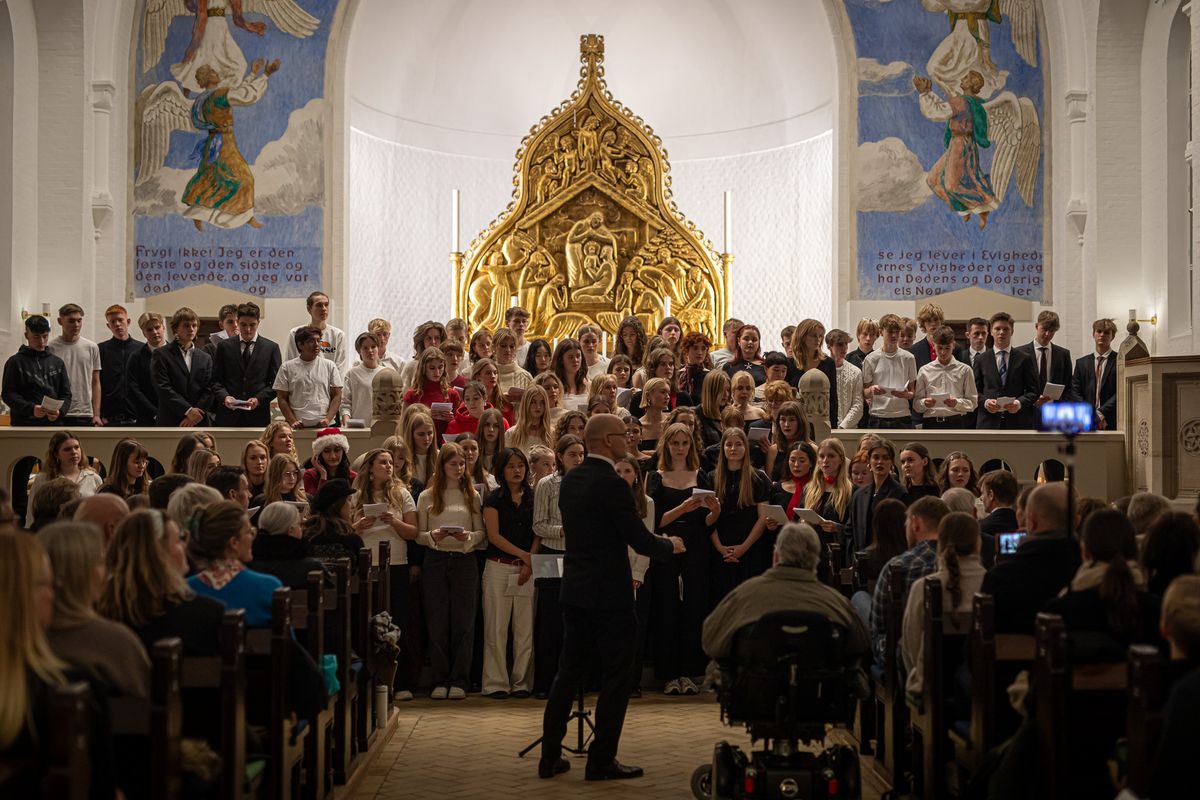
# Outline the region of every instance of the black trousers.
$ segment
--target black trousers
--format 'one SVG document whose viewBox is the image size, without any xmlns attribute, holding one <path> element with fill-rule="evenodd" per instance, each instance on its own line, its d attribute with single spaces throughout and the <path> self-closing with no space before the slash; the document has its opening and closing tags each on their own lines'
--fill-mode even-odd
<svg viewBox="0 0 1200 800">
<path fill-rule="evenodd" d="M 601 688 L 595 711 L 595 736 L 588 750 L 588 767 L 599 768 L 609 765 L 615 759 L 632 686 L 632 662 L 636 649 L 637 616 L 632 603 L 626 609 L 588 609 L 566 604 L 562 605 L 564 628 L 563 646 L 558 668 L 544 712 L 543 725 L 542 759 L 550 762 L 559 758 L 571 708 L 594 660 L 599 663 L 601 671 Z"/>
<path fill-rule="evenodd" d="M 913 421 L 911 415 L 907 415 L 902 417 L 886 417 L 872 416 L 869 425 L 871 429 L 884 429 L 888 430 L 913 429 Z"/>
<path fill-rule="evenodd" d="M 444 686 L 468 689 L 474 638 L 474 627 L 478 597 L 479 577 L 474 553 L 450 553 L 431 550 L 426 554 L 422 570 L 422 588 L 428 634 L 428 646 L 434 687 Z"/>
<path fill-rule="evenodd" d="M 695 678 L 704 674 L 707 661 L 700 645 L 704 620 L 710 610 L 710 580 L 712 547 L 705 537 L 686 542 L 687 552 L 662 561 L 653 561 L 650 568 L 652 601 L 651 626 L 654 634 L 652 644 L 656 678 L 665 682 L 682 677 Z"/>
<path fill-rule="evenodd" d="M 92 416 L 63 416 L 58 420 L 58 424 L 64 427 L 94 427 Z"/>
</svg>

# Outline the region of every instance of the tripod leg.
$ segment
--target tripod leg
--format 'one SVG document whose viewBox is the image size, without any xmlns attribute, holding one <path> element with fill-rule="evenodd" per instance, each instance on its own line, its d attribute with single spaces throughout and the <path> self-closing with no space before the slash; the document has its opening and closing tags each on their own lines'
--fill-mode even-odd
<svg viewBox="0 0 1200 800">
<path fill-rule="evenodd" d="M 540 745 L 544 737 L 539 737 L 519 752 L 518 757 L 523 758 L 532 750 L 536 747 Z"/>
</svg>

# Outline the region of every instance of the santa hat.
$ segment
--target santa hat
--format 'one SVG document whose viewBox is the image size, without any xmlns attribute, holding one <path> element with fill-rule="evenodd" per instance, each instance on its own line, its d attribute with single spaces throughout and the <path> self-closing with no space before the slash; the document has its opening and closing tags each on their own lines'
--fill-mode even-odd
<svg viewBox="0 0 1200 800">
<path fill-rule="evenodd" d="M 333 447 L 340 447 L 345 454 L 349 455 L 349 446 L 348 439 L 340 431 L 337 427 L 330 427 L 319 431 L 313 442 L 312 447 L 313 458 L 317 459 L 324 450 Z"/>
</svg>

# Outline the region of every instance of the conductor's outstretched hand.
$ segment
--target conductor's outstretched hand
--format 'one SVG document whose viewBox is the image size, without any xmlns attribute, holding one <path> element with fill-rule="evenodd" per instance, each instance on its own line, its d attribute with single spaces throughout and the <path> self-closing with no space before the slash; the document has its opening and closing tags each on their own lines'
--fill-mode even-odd
<svg viewBox="0 0 1200 800">
<path fill-rule="evenodd" d="M 686 550 L 682 539 L 677 536 L 668 537 L 673 546 L 673 554 L 679 554 L 684 553 Z"/>
</svg>

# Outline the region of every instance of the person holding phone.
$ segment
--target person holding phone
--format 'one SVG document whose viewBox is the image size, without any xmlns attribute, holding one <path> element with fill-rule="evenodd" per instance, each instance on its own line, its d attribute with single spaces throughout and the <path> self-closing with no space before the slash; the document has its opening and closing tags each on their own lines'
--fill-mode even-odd
<svg viewBox="0 0 1200 800">
<path fill-rule="evenodd" d="M 466 471 L 466 461 L 456 443 L 447 443 L 437 452 L 437 464 L 428 488 L 422 492 L 417 502 L 417 542 L 427 548 L 422 569 L 423 598 L 429 639 L 428 645 L 434 685 L 430 697 L 435 700 L 465 700 L 470 678 L 479 577 L 474 551 L 482 546 L 486 539 L 479 498 Z"/>
</svg>

